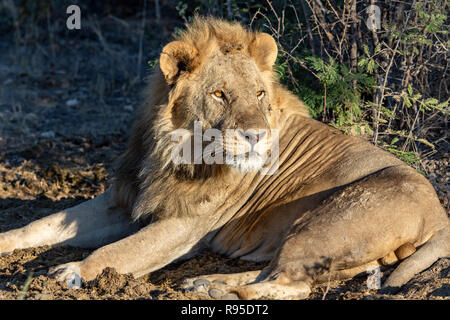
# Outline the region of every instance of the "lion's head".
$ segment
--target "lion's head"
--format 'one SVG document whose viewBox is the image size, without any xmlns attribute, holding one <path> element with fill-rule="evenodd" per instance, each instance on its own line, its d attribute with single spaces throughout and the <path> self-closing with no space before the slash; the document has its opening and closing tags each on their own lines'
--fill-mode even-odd
<svg viewBox="0 0 450 320">
<path fill-rule="evenodd" d="M 263 166 L 269 154 L 272 129 L 270 124 L 272 84 L 273 79 L 272 68 L 277 56 L 277 45 L 269 34 L 247 31 L 240 25 L 217 20 L 196 18 L 192 24 L 176 40 L 163 47 L 159 62 L 159 68 L 169 89 L 167 105 L 159 109 L 154 132 L 158 142 L 153 156 L 164 157 L 165 165 L 174 165 L 167 161 L 169 149 L 173 163 L 174 146 L 192 146 L 195 126 L 201 129 L 203 136 L 203 152 L 195 154 L 193 149 L 187 158 L 184 153 L 184 167 L 195 168 L 185 164 L 211 164 L 224 163 L 245 172 L 258 170 Z M 181 130 L 186 133 L 177 139 L 167 137 L 168 131 Z M 208 141 L 214 142 L 214 148 L 207 149 Z M 208 137 L 208 130 L 214 137 Z M 199 155 L 204 161 L 199 161 Z M 218 138 L 219 133 L 222 139 Z"/>
<path fill-rule="evenodd" d="M 258 172 L 262 167 L 270 168 L 274 157 L 273 145 L 279 129 L 277 119 L 281 114 L 287 116 L 286 105 L 308 117 L 308 111 L 298 99 L 280 86 L 272 70 L 277 56 L 277 44 L 269 34 L 247 30 L 238 23 L 227 22 L 219 19 L 195 17 L 183 32 L 163 48 L 158 65 L 151 77 L 145 93 L 144 102 L 136 119 L 127 151 L 121 158 L 116 175 L 116 203 L 133 211 L 135 218 L 157 210 L 167 202 L 164 196 L 183 188 L 181 182 L 186 183 L 186 190 L 195 190 L 193 184 L 198 179 L 216 177 L 220 180 L 221 174 L 230 170 L 236 173 Z M 183 153 L 183 161 L 174 161 L 174 156 L 181 150 L 189 153 L 187 160 Z M 200 158 L 196 150 L 198 146 L 196 139 L 199 132 Z"/>
</svg>

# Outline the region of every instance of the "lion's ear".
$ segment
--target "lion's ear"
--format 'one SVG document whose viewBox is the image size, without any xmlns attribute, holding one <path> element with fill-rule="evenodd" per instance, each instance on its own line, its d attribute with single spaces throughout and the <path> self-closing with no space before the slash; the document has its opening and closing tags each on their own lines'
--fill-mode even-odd
<svg viewBox="0 0 450 320">
<path fill-rule="evenodd" d="M 173 84 L 181 72 L 188 71 L 192 70 L 195 59 L 198 55 L 196 48 L 184 42 L 180 41 L 173 41 L 168 44 L 164 47 L 160 56 L 160 60 L 159 62 L 160 68 L 165 77 L 168 84 Z"/>
<path fill-rule="evenodd" d="M 271 70 L 274 64 L 277 57 L 278 49 L 275 41 L 273 37 L 266 33 L 258 33 L 250 44 L 249 47 L 250 54 L 255 60 L 258 66 L 262 71 Z"/>
</svg>

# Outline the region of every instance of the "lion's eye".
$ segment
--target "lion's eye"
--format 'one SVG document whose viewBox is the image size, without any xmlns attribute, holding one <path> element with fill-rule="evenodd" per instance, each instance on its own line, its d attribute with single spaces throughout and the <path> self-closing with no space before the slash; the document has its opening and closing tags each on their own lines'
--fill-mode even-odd
<svg viewBox="0 0 450 320">
<path fill-rule="evenodd" d="M 261 90 L 259 92 L 258 90 L 256 94 L 258 99 L 260 100 L 264 97 L 265 93 L 265 91 Z"/>
<path fill-rule="evenodd" d="M 223 91 L 217 90 L 213 92 L 213 97 L 221 99 L 225 98 L 224 97 L 224 93 L 222 92 Z"/>
</svg>

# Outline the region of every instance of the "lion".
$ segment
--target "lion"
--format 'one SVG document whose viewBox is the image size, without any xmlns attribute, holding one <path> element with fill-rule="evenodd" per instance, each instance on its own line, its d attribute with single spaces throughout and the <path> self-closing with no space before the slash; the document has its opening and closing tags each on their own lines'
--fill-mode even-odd
<svg viewBox="0 0 450 320">
<path fill-rule="evenodd" d="M 420 174 L 389 153 L 360 138 L 347 135 L 332 127 L 312 119 L 305 105 L 279 83 L 273 69 L 278 52 L 275 40 L 266 33 L 248 30 L 240 24 L 209 17 L 195 17 L 182 33 L 164 47 L 144 94 L 143 103 L 133 127 L 126 152 L 121 156 L 112 186 L 103 194 L 79 205 L 35 221 L 24 227 L 0 234 L 0 253 L 5 254 L 17 249 L 46 245 L 65 245 L 97 249 L 84 259 L 55 267 L 49 271 L 61 281 L 68 281 L 78 275 L 85 282 L 91 281 L 107 267 L 139 277 L 177 261 L 190 258 L 207 251 L 252 261 L 268 261 L 267 267 L 261 270 L 231 274 L 216 274 L 187 279 L 182 286 L 185 290 L 205 291 L 215 298 L 257 299 L 264 297 L 279 299 L 307 299 L 313 284 L 332 279 L 348 279 L 379 266 L 397 266 L 383 284 L 383 288 L 395 290 L 440 258 L 450 256 L 450 222 L 431 184 Z M 218 141 L 210 157 L 227 154 L 229 161 L 208 163 L 191 155 L 179 163 L 172 158 L 178 147 L 195 147 L 191 140 L 196 124 L 202 133 L 212 130 L 227 137 Z M 171 133 L 182 129 L 181 141 L 172 138 Z"/>
</svg>

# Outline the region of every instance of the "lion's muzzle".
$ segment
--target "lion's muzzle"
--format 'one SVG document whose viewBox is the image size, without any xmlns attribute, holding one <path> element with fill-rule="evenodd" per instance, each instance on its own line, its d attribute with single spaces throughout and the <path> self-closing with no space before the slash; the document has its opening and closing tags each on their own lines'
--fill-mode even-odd
<svg viewBox="0 0 450 320">
<path fill-rule="evenodd" d="M 224 143 L 224 150 L 226 154 L 226 163 L 231 166 L 235 167 L 244 172 L 256 171 L 262 168 L 270 154 L 271 141 L 270 137 L 271 137 L 270 131 L 265 129 L 252 129 L 246 130 L 239 129 L 235 130 L 228 130 L 225 136 Z"/>
</svg>

